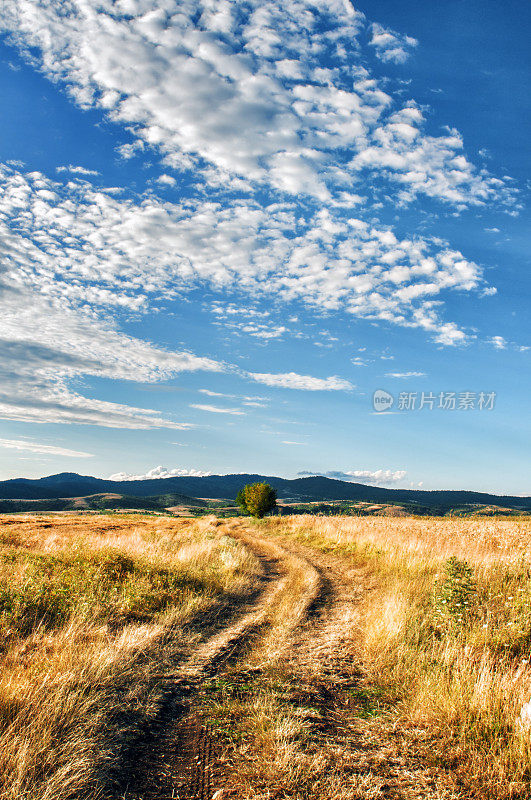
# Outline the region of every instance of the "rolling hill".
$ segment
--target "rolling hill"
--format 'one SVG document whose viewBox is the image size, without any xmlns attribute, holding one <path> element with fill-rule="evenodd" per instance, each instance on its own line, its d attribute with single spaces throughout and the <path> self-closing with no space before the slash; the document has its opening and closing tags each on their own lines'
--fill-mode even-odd
<svg viewBox="0 0 531 800">
<path fill-rule="evenodd" d="M 531 511 L 531 497 L 507 496 L 464 490 L 445 490 L 393 489 L 348 482 L 322 477 L 306 477 L 291 480 L 277 477 L 254 474 L 237 474 L 127 481 L 114 481 L 71 473 L 62 473 L 34 480 L 21 478 L 0 482 L 0 500 L 35 500 L 84 497 L 91 495 L 110 493 L 135 498 L 158 498 L 162 495 L 184 495 L 189 502 L 193 498 L 234 498 L 241 487 L 248 483 L 263 481 L 270 483 L 277 491 L 279 498 L 298 502 L 311 501 L 338 500 L 362 501 L 378 503 L 411 503 L 430 508 L 452 508 L 475 504 L 498 506 L 520 510 Z"/>
<path fill-rule="evenodd" d="M 0 499 L 0 513 L 21 512 L 56 511 L 79 511 L 122 510 L 163 511 L 171 507 L 196 508 L 204 508 L 209 507 L 207 501 L 180 494 L 172 493 L 153 496 L 141 497 L 108 492 L 83 496 L 35 498 Z"/>
</svg>

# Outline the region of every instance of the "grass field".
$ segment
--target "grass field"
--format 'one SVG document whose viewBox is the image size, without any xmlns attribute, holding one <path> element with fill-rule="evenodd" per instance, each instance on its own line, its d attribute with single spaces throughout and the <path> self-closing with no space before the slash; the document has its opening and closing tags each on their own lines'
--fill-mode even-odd
<svg viewBox="0 0 531 800">
<path fill-rule="evenodd" d="M 233 601 L 249 589 L 258 564 L 242 546 L 217 531 L 210 521 L 186 522 L 163 518 L 113 517 L 0 517 L 0 626 L 1 648 L 0 709 L 0 797 L 14 799 L 92 797 L 98 773 L 119 747 L 157 703 L 158 692 L 155 672 L 164 657 L 178 662 L 194 643 L 194 635 L 185 625 L 199 613 L 205 614 L 226 596 Z"/>
<path fill-rule="evenodd" d="M 260 523 L 260 532 L 303 544 L 363 571 L 365 585 L 349 640 L 340 644 L 363 672 L 359 683 L 358 714 L 368 716 L 367 728 L 373 736 L 378 717 L 396 731 L 421 730 L 423 739 L 429 741 L 427 760 L 453 773 L 453 791 L 463 787 L 464 795 L 486 798 L 531 797 L 531 717 L 525 708 L 531 697 L 531 522 L 528 518 L 506 519 L 322 518 L 301 516 Z M 279 753 L 278 731 L 293 726 L 301 730 L 301 707 L 286 705 L 285 685 L 290 673 L 281 664 L 270 670 L 260 693 L 254 696 L 257 717 L 246 726 L 260 728 L 264 747 L 264 701 L 278 710 L 270 715 L 268 752 Z M 297 759 L 292 751 L 283 781 L 292 781 Z M 252 720 L 249 708 L 235 716 Z M 302 746 L 300 763 L 308 762 Z"/>
<path fill-rule="evenodd" d="M 122 754 L 161 705 L 161 673 L 178 673 L 179 664 L 209 641 L 210 631 L 229 624 L 230 611 L 254 593 L 268 563 L 270 588 L 245 649 L 236 651 L 204 682 L 194 701 L 194 713 L 217 733 L 222 769 L 218 776 L 225 797 L 258 800 L 275 797 L 326 800 L 369 798 L 531 798 L 531 681 L 531 520 L 527 518 L 368 518 L 297 516 L 262 520 L 172 519 L 165 516 L 0 516 L 0 800 L 61 800 L 111 797 L 101 791 L 103 777 L 123 762 Z"/>
</svg>

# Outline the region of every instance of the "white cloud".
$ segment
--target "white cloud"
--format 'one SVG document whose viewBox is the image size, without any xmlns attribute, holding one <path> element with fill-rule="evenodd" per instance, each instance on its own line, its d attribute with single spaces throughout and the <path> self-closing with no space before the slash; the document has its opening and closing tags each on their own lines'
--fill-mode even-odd
<svg viewBox="0 0 531 800">
<path fill-rule="evenodd" d="M 451 289 L 466 290 L 483 287 L 480 268 L 446 245 L 421 238 L 400 239 L 389 229 L 380 229 L 356 218 L 343 219 L 331 211 L 318 211 L 306 221 L 296 215 L 292 208 L 280 205 L 264 208 L 254 201 L 241 199 L 228 206 L 207 200 L 188 200 L 179 206 L 150 196 L 138 202 L 117 197 L 83 182 L 58 183 L 37 172 L 25 173 L 6 165 L 0 169 L 0 242 L 3 254 L 1 294 L 3 311 L 0 321 L 0 417 L 32 422 L 63 422 L 137 428 L 184 427 L 188 423 L 162 419 L 155 411 L 86 398 L 71 388 L 71 381 L 84 375 L 150 382 L 169 378 L 182 371 L 220 371 L 230 367 L 189 352 L 170 352 L 120 332 L 117 325 L 122 313 L 143 313 L 206 281 L 214 288 L 238 288 L 239 294 L 267 293 L 284 302 L 297 300 L 326 311 L 343 308 L 353 315 L 422 329 L 444 344 L 460 344 L 467 336 L 454 323 L 441 321 L 439 295 Z M 254 373 L 250 379 L 270 385 L 313 390 L 352 388 L 349 382 L 337 377 L 322 379 L 294 374 Z M 266 320 L 269 313 L 248 307 L 249 333 L 264 337 L 282 335 L 286 327 Z M 225 312 L 234 318 L 241 306 L 228 305 Z"/>
<path fill-rule="evenodd" d="M 0 320 L 0 417 L 37 422 L 64 422 L 133 428 L 186 427 L 187 423 L 162 419 L 155 411 L 87 398 L 69 388 L 72 379 L 85 375 L 149 382 L 166 379 L 182 371 L 220 371 L 229 367 L 188 352 L 169 352 L 120 332 L 113 317 L 122 311 L 139 313 L 149 311 L 154 300 L 172 299 L 177 290 L 183 291 L 206 279 L 216 286 L 233 283 L 237 275 L 245 287 L 259 286 L 264 276 L 274 291 L 274 274 L 285 249 L 277 230 L 283 213 L 271 221 L 262 209 L 245 205 L 225 210 L 206 202 L 181 207 L 150 198 L 138 204 L 111 196 L 85 183 L 59 184 L 38 173 L 23 174 L 5 166 L 0 170 L 0 241 L 3 249 L 2 316 Z M 265 227 L 258 244 L 267 251 L 253 253 L 259 224 Z M 277 243 L 264 244 L 277 235 Z"/>
<path fill-rule="evenodd" d="M 396 64 L 402 64 L 409 58 L 412 49 L 418 45 L 418 41 L 412 37 L 405 35 L 384 27 L 376 22 L 371 25 L 372 37 L 369 44 L 375 48 L 376 56 L 381 60 L 385 62 L 392 62 Z"/>
<path fill-rule="evenodd" d="M 270 316 L 270 311 L 266 310 L 260 310 L 251 306 L 240 306 L 233 303 L 224 303 L 218 300 L 215 300 L 210 308 L 211 313 L 219 317 L 226 317 L 237 316 L 256 319 L 259 318 L 266 318 Z"/>
<path fill-rule="evenodd" d="M 227 329 L 238 336 L 244 334 L 265 341 L 281 338 L 290 331 L 286 326 L 267 319 L 270 315 L 270 311 L 261 311 L 251 308 L 241 308 L 231 304 L 224 305 L 216 301 L 210 310 L 216 317 L 214 324 Z M 243 317 L 238 321 L 237 316 Z"/>
<path fill-rule="evenodd" d="M 396 372 L 386 373 L 385 377 L 397 378 L 426 377 L 426 372 L 410 371 L 408 372 Z"/>
<path fill-rule="evenodd" d="M 86 373 L 154 381 L 183 370 L 220 370 L 224 366 L 189 353 L 169 353 L 119 333 L 110 319 L 123 312 L 146 313 L 155 299 L 160 303 L 207 281 L 215 288 L 237 288 L 240 293 L 266 292 L 284 301 L 296 300 L 327 310 L 343 308 L 353 315 L 424 329 L 438 341 L 454 345 L 467 337 L 454 323 L 440 321 L 437 296 L 449 290 L 469 290 L 482 287 L 481 269 L 458 251 L 426 239 L 399 239 L 390 229 L 379 229 L 361 220 L 336 217 L 332 211 L 319 210 L 308 221 L 296 216 L 292 209 L 279 206 L 264 208 L 252 200 L 237 200 L 229 206 L 203 200 L 188 200 L 179 205 L 149 197 L 138 203 L 106 194 L 85 183 L 60 184 L 39 173 L 23 173 L 5 166 L 0 170 L 0 239 L 4 255 L 4 314 L 0 322 L 0 338 L 57 349 L 57 341 L 73 368 L 75 359 L 84 361 Z M 282 336 L 285 326 L 271 324 L 265 329 L 254 315 L 248 326 L 256 336 Z M 226 309 L 237 313 L 236 305 Z"/>
<path fill-rule="evenodd" d="M 402 482 L 406 478 L 407 472 L 403 470 L 377 469 L 379 470 L 355 470 L 343 471 L 339 470 L 322 472 L 318 471 L 303 471 L 298 473 L 299 476 L 321 476 L 339 480 L 387 486 Z"/>
<path fill-rule="evenodd" d="M 54 456 L 81 458 L 86 458 L 93 457 L 93 454 L 81 451 L 77 451 L 53 445 L 48 445 L 28 440 L 13 440 L 0 438 L 0 448 L 4 448 Z"/>
<path fill-rule="evenodd" d="M 284 325 L 260 325 L 244 324 L 240 326 L 235 326 L 243 333 L 245 333 L 262 340 L 277 339 L 282 337 L 288 330 Z"/>
<path fill-rule="evenodd" d="M 493 345 L 495 349 L 502 350 L 506 349 L 508 344 L 506 339 L 502 336 L 494 336 L 490 339 L 490 343 Z"/>
<path fill-rule="evenodd" d="M 144 151 L 144 144 L 140 139 L 132 143 L 126 143 L 116 148 L 118 155 L 124 160 L 128 160 L 132 158 L 140 152 Z"/>
<path fill-rule="evenodd" d="M 170 352 L 119 331 L 122 314 L 143 314 L 200 285 L 240 295 L 239 303 L 217 304 L 233 317 L 232 329 L 263 340 L 283 338 L 289 330 L 246 302 L 259 292 L 280 302 L 298 301 L 325 312 L 342 309 L 357 317 L 420 328 L 442 344 L 456 345 L 468 337 L 455 323 L 441 320 L 441 304 L 448 290 L 494 292 L 483 285 L 480 267 L 442 241 L 415 236 L 400 238 L 390 229 L 352 217 L 348 210 L 366 201 L 361 193 L 380 181 L 362 182 L 375 172 L 397 190 L 399 203 L 424 193 L 457 206 L 512 201 L 507 185 L 467 161 L 458 131 L 428 137 L 421 110 L 412 102 L 395 102 L 359 63 L 364 17 L 341 0 L 268 0 L 260 2 L 185 0 L 177 6 L 152 0 L 104 0 L 96 5 L 77 0 L 65 5 L 37 0 L 5 0 L 0 23 L 30 60 L 52 80 L 65 84 L 73 100 L 84 108 L 99 107 L 135 138 L 118 149 L 123 158 L 158 149 L 167 168 L 189 173 L 198 189 L 179 205 L 149 195 L 134 200 L 119 196 L 120 188 L 97 189 L 81 178 L 97 173 L 74 164 L 57 168 L 68 183 L 56 182 L 37 172 L 23 173 L 18 163 L 0 171 L 0 245 L 2 249 L 0 341 L 0 417 L 37 422 L 66 422 L 123 427 L 186 427 L 188 423 L 165 420 L 153 410 L 94 400 L 73 389 L 73 380 L 88 376 L 152 382 L 192 370 L 219 371 L 230 367 L 188 352 Z M 251 379 L 268 385 L 311 390 L 352 388 L 348 381 L 334 376 L 323 379 L 289 373 L 249 373 Z M 396 48 L 414 47 L 414 40 L 372 25 L 372 45 L 383 60 L 401 60 Z M 157 182 L 171 186 L 176 179 L 164 172 Z M 303 215 L 294 201 L 302 197 L 308 202 Z"/>
<path fill-rule="evenodd" d="M 0 23 L 24 54 L 52 80 L 64 84 L 73 100 L 83 108 L 98 107 L 137 138 L 118 149 L 123 158 L 129 158 L 146 147 L 158 149 L 172 168 L 192 171 L 210 185 L 248 187 L 255 183 L 293 195 L 307 194 L 321 201 L 347 202 L 359 171 L 380 173 L 385 179 L 404 185 L 403 200 L 424 193 L 455 204 L 479 204 L 511 196 L 505 182 L 477 169 L 465 158 L 459 134 L 430 138 L 424 133 L 422 113 L 410 104 L 396 103 L 362 65 L 360 32 L 367 27 L 364 16 L 342 0 L 252 0 L 244 5 L 236 0 L 223 0 L 221 13 L 213 10 L 211 0 L 185 0 L 177 5 L 150 0 L 104 0 L 96 5 L 79 0 L 64 4 L 32 0 L 5 0 Z M 369 27 L 377 56 L 385 61 L 403 62 L 417 41 L 375 24 Z"/>
<path fill-rule="evenodd" d="M 176 179 L 173 177 L 167 174 L 162 174 L 156 179 L 157 183 L 164 185 L 174 186 L 176 183 Z"/>
<path fill-rule="evenodd" d="M 85 375 L 149 382 L 167 378 L 180 372 L 197 370 L 220 371 L 224 366 L 186 352 L 172 353 L 120 332 L 112 316 L 123 310 L 136 312 L 148 309 L 148 295 L 160 292 L 156 272 L 147 265 L 140 253 L 129 252 L 129 267 L 125 253 L 133 242 L 124 231 L 117 233 L 113 248 L 106 250 L 104 239 L 117 224 L 118 218 L 109 216 L 110 209 L 119 214 L 128 206 L 85 183 L 58 184 L 37 173 L 23 174 L 7 167 L 0 167 L 0 240 L 3 256 L 0 289 L 3 311 L 0 322 L 0 417 L 23 421 L 92 424 L 114 427 L 148 428 L 159 427 L 183 428 L 187 424 L 163 419 L 155 411 L 87 398 L 69 387 L 73 379 Z"/>
<path fill-rule="evenodd" d="M 233 398 L 236 396 L 231 394 L 227 394 L 206 389 L 199 389 L 198 392 L 206 395 L 212 397 L 226 397 Z"/>
<path fill-rule="evenodd" d="M 294 441 L 285 440 L 281 442 L 281 443 L 285 445 L 297 445 L 297 446 L 301 445 L 305 445 L 308 443 L 304 442 L 300 442 Z"/>
<path fill-rule="evenodd" d="M 109 480 L 118 481 L 134 481 L 141 480 L 162 479 L 174 477 L 199 477 L 210 476 L 212 472 L 193 469 L 180 468 L 168 469 L 160 465 L 142 474 L 134 474 L 123 472 L 115 473 L 109 476 Z"/>
<path fill-rule="evenodd" d="M 21 287 L 18 292 L 3 292 L 3 315 L 0 321 L 0 417 L 27 422 L 77 423 L 112 427 L 146 429 L 160 427 L 181 429 L 190 427 L 189 423 L 164 420 L 156 411 L 86 397 L 69 387 L 72 380 L 84 375 L 148 382 L 159 380 L 182 371 L 219 368 L 190 354 L 167 352 L 115 330 L 106 322 L 74 307 L 60 306 Z"/>
<path fill-rule="evenodd" d="M 56 168 L 57 173 L 66 172 L 73 174 L 77 174 L 85 176 L 96 176 L 100 174 L 97 170 L 93 170 L 85 168 L 81 166 L 70 165 L 66 166 L 60 166 Z"/>
<path fill-rule="evenodd" d="M 305 375 L 301 375 L 294 372 L 276 374 L 268 373 L 248 373 L 248 377 L 257 382 L 273 387 L 293 389 L 300 389 L 310 391 L 321 391 L 325 390 L 340 391 L 348 391 L 354 388 L 350 382 L 337 376 L 333 376 L 323 379 Z"/>
<path fill-rule="evenodd" d="M 200 410 L 212 413 L 220 414 L 237 415 L 243 415 L 246 413 L 238 409 L 229 408 L 225 408 L 212 405 L 204 404 L 191 404 L 190 407 Z"/>
<path fill-rule="evenodd" d="M 70 390 L 66 386 L 56 374 L 54 367 L 61 369 L 63 363 L 60 359 L 56 363 L 47 359 L 46 366 L 39 362 L 19 366 L 8 362 L 0 367 L 0 376 L 2 383 L 0 389 L 0 418 L 40 424 L 51 423 L 96 425 L 104 427 L 137 429 L 168 428 L 179 430 L 185 430 L 193 427 L 190 423 L 174 421 L 162 418 L 157 411 L 113 402 L 92 399 Z M 76 370 L 81 374 L 92 371 L 81 362 Z M 10 350 L 17 349 L 14 342 L 0 342 L 0 350 L 5 343 Z M 70 364 L 65 372 L 72 375 L 76 372 Z M 22 353 L 31 351 L 31 345 L 27 350 L 20 348 Z"/>
</svg>

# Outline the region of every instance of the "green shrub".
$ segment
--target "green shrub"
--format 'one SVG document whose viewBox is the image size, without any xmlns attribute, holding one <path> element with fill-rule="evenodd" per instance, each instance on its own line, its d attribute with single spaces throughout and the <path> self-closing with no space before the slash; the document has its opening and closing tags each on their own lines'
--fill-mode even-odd
<svg viewBox="0 0 531 800">
<path fill-rule="evenodd" d="M 475 607 L 477 603 L 477 588 L 472 575 L 472 571 L 467 562 L 453 556 L 445 562 L 445 572 L 443 578 L 437 585 L 434 593 L 433 604 L 435 616 L 438 623 L 444 626 L 451 623 L 462 625 L 469 621 L 474 614 Z"/>
</svg>

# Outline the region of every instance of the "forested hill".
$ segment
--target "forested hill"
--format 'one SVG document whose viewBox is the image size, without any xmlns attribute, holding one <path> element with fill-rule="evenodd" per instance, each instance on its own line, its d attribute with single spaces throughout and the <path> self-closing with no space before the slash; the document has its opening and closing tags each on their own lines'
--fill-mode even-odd
<svg viewBox="0 0 531 800">
<path fill-rule="evenodd" d="M 506 496 L 463 490 L 442 490 L 430 491 L 414 489 L 394 489 L 378 487 L 320 477 L 305 477 L 291 480 L 277 477 L 252 474 L 215 475 L 200 477 L 176 477 L 161 479 L 126 481 L 115 481 L 69 473 L 61 473 L 34 480 L 21 478 L 0 482 L 0 499 L 39 499 L 76 497 L 105 492 L 112 492 L 137 497 L 147 497 L 164 494 L 179 493 L 192 497 L 233 499 L 241 487 L 248 483 L 263 481 L 270 483 L 276 490 L 280 499 L 299 501 L 341 500 L 362 501 L 378 503 L 416 503 L 430 507 L 455 507 L 467 504 L 495 505 L 531 511 L 531 497 Z"/>
</svg>

